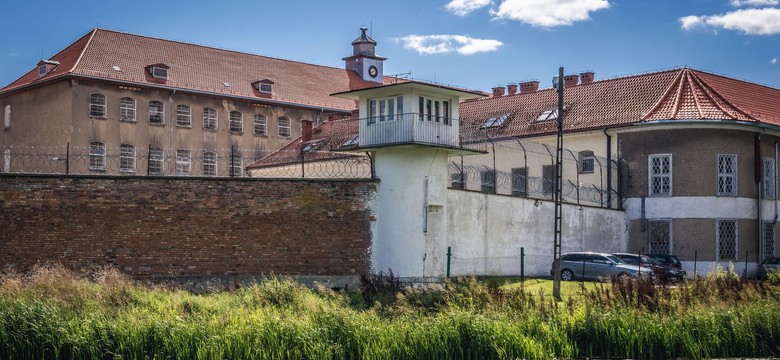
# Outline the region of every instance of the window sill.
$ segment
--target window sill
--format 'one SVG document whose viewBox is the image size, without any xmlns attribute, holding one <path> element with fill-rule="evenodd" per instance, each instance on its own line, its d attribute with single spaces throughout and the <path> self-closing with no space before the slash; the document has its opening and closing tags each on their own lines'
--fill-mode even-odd
<svg viewBox="0 0 780 360">
<path fill-rule="evenodd" d="M 137 122 L 136 119 L 126 119 L 120 118 L 119 121 L 122 122 L 131 123 L 135 123 Z"/>
<path fill-rule="evenodd" d="M 203 130 L 206 131 L 212 132 L 216 132 L 219 130 L 216 128 L 205 128 L 204 126 Z"/>
<path fill-rule="evenodd" d="M 178 128 L 190 129 L 193 127 L 190 125 L 186 125 L 176 124 L 177 129 Z"/>
<path fill-rule="evenodd" d="M 89 168 L 90 171 L 100 172 L 102 173 L 106 172 L 106 169 L 104 168 Z"/>
<path fill-rule="evenodd" d="M 100 120 L 106 120 L 109 119 L 105 116 L 97 116 L 91 115 L 89 116 L 91 119 Z"/>
<path fill-rule="evenodd" d="M 243 135 L 243 131 L 229 130 L 230 134 L 237 135 Z"/>
<path fill-rule="evenodd" d="M 253 135 L 256 137 L 261 137 L 266 138 L 269 136 L 265 133 L 254 133 Z"/>
<path fill-rule="evenodd" d="M 149 125 L 154 126 L 164 127 L 165 125 L 165 123 L 159 123 L 153 122 L 149 122 Z"/>
</svg>

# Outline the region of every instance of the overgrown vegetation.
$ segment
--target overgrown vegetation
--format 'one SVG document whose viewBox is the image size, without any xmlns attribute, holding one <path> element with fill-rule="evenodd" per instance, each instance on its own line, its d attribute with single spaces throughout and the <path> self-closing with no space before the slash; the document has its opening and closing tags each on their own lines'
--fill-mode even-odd
<svg viewBox="0 0 780 360">
<path fill-rule="evenodd" d="M 422 290 L 407 286 L 391 273 L 364 277 L 360 294 L 305 288 L 292 281 L 277 278 L 229 291 L 196 294 L 171 287 L 138 285 L 111 268 L 80 276 L 56 267 L 41 268 L 27 275 L 9 274 L 0 278 L 0 358 L 5 359 L 120 359 L 438 359 L 639 358 L 777 357 L 780 351 L 780 288 L 775 274 L 766 282 L 745 282 L 729 270 L 673 288 L 635 281 L 590 285 L 570 284 L 576 287 L 562 302 L 555 301 L 545 292 L 528 290 L 524 287 L 462 278 L 444 285 Z"/>
</svg>

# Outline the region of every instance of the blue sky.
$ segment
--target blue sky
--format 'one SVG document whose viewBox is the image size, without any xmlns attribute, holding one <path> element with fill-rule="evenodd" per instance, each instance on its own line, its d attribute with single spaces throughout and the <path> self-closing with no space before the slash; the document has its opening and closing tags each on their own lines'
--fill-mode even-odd
<svg viewBox="0 0 780 360">
<path fill-rule="evenodd" d="M 33 2 L 14 1 L 4 4 L 4 15 L 0 25 L 0 86 L 6 85 L 34 67 L 41 58 L 48 58 L 95 27 L 337 67 L 344 66 L 341 58 L 351 54 L 350 42 L 359 35 L 359 26 L 370 26 L 372 37 L 378 42 L 377 53 L 388 58 L 385 64 L 385 75 L 408 73 L 415 79 L 434 81 L 486 91 L 492 87 L 538 79 L 545 88 L 562 65 L 567 73 L 595 70 L 596 80 L 686 66 L 780 88 L 780 0 L 425 0 L 364 1 L 350 0 L 328 1 L 177 1 L 63 1 L 41 0 Z"/>
</svg>

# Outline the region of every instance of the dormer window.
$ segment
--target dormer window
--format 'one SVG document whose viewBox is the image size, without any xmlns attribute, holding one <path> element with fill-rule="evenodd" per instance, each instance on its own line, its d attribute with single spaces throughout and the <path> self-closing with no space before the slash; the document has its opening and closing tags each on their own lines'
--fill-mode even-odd
<svg viewBox="0 0 780 360">
<path fill-rule="evenodd" d="M 59 62 L 50 60 L 42 60 L 37 64 L 38 66 L 38 78 L 42 78 L 43 77 L 53 70 L 58 64 L 59 66 Z"/>
<path fill-rule="evenodd" d="M 310 143 L 309 143 L 303 148 L 303 152 L 308 152 L 312 151 L 317 150 L 320 148 L 323 143 L 323 141 L 318 141 Z"/>
<path fill-rule="evenodd" d="M 161 79 L 167 80 L 168 76 L 168 69 L 163 68 L 159 67 L 152 67 L 152 71 L 151 72 L 153 77 Z"/>
<path fill-rule="evenodd" d="M 554 120 L 558 119 L 558 110 L 557 108 L 555 109 L 549 109 L 542 112 L 535 120 L 535 122 L 538 122 Z M 564 107 L 564 111 L 565 111 L 567 107 L 565 105 Z"/>
<path fill-rule="evenodd" d="M 269 79 L 262 79 L 264 80 L 259 80 L 252 83 L 253 87 L 262 93 L 271 94 L 273 91 L 273 86 L 274 82 Z"/>
<path fill-rule="evenodd" d="M 509 118 L 512 114 L 513 113 L 506 113 L 498 116 L 492 117 L 486 120 L 481 127 L 482 128 L 491 128 L 498 127 L 505 123 Z"/>
<path fill-rule="evenodd" d="M 42 65 L 38 67 L 38 76 L 39 78 L 45 76 L 48 71 L 47 72 L 47 67 L 46 65 Z"/>
</svg>

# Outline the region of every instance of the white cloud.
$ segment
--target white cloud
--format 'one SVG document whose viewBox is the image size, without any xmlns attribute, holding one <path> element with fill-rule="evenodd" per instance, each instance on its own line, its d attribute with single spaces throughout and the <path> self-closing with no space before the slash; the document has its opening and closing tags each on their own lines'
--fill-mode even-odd
<svg viewBox="0 0 780 360">
<path fill-rule="evenodd" d="M 679 19 L 681 25 L 684 30 L 691 30 L 695 28 L 710 26 L 708 27 L 720 28 L 739 31 L 751 35 L 769 35 L 780 34 L 780 9 L 772 8 L 764 8 L 762 9 L 742 9 L 719 15 L 705 16 L 687 16 Z"/>
<path fill-rule="evenodd" d="M 772 58 L 774 59 L 770 60 L 770 64 L 775 65 L 777 62 L 777 58 Z"/>
<path fill-rule="evenodd" d="M 610 4 L 607 0 L 504 0 L 496 10 L 491 10 L 492 15 L 498 19 L 503 19 L 514 20 L 540 27 L 552 27 L 566 25 L 572 25 L 574 22 L 588 20 L 591 12 L 608 8 Z"/>
<path fill-rule="evenodd" d="M 780 4 L 780 0 L 730 0 L 730 4 L 735 7 L 750 6 L 754 7 L 769 6 L 774 6 Z"/>
<path fill-rule="evenodd" d="M 490 52 L 495 51 L 504 44 L 497 40 L 472 38 L 467 35 L 409 35 L 395 40 L 404 43 L 404 47 L 415 51 L 422 55 L 438 54 L 456 52 L 465 55 L 470 55 L 482 52 Z"/>
<path fill-rule="evenodd" d="M 459 16 L 464 16 L 472 12 L 487 6 L 491 4 L 491 0 L 451 0 L 446 6 L 447 11 Z"/>
</svg>

